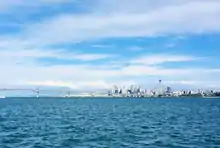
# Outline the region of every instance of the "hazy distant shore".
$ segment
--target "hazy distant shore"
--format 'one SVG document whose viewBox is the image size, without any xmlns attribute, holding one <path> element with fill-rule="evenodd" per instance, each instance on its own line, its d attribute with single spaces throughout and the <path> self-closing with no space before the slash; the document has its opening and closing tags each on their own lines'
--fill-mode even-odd
<svg viewBox="0 0 220 148">
<path fill-rule="evenodd" d="M 86 98 L 91 99 L 155 99 L 155 98 L 157 99 L 162 98 L 160 99 L 164 99 L 168 98 L 167 99 L 171 98 L 175 99 L 190 98 L 196 98 L 194 99 L 199 98 L 220 98 L 219 96 L 211 96 L 203 97 L 187 96 L 182 96 L 174 97 L 176 96 L 168 97 L 167 96 L 161 97 L 120 97 L 104 96 L 103 97 L 99 96 L 95 97 L 86 96 L 85 97 L 81 96 L 65 97 L 57 96 L 41 96 L 37 98 L 37 97 L 28 96 L 24 97 L 16 96 L 9 96 L 11 97 L 6 97 L 1 99 L 20 98 L 30 98 L 37 99 L 46 98 L 51 99 L 49 98 L 65 99 L 88 99 Z"/>
</svg>

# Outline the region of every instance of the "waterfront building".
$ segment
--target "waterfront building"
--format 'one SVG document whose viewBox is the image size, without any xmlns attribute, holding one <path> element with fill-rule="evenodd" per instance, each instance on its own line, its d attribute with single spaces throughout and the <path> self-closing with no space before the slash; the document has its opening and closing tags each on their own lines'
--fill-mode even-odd
<svg viewBox="0 0 220 148">
<path fill-rule="evenodd" d="M 115 84 L 114 89 L 114 94 L 118 94 L 119 93 L 119 89 Z"/>
<path fill-rule="evenodd" d="M 166 87 L 166 93 L 171 93 L 172 92 L 171 87 Z"/>
<path fill-rule="evenodd" d="M 133 94 L 134 94 L 134 85 L 131 85 L 130 88 L 130 93 Z"/>
<path fill-rule="evenodd" d="M 172 96 L 179 97 L 177 96 L 183 95 L 183 91 L 174 91 L 176 92 L 172 92 Z"/>
<path fill-rule="evenodd" d="M 165 96 L 171 96 L 172 94 L 172 92 L 171 87 L 166 87 L 165 92 Z"/>
<path fill-rule="evenodd" d="M 123 86 L 123 89 L 122 87 L 121 92 L 122 96 L 127 96 L 127 90 L 125 86 Z"/>
<path fill-rule="evenodd" d="M 137 89 L 137 93 L 140 93 L 141 87 L 140 89 L 140 85 Z"/>
</svg>

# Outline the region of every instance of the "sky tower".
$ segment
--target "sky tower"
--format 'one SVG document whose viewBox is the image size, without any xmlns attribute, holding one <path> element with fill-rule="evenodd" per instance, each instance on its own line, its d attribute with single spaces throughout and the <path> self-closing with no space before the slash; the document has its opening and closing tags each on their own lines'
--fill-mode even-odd
<svg viewBox="0 0 220 148">
<path fill-rule="evenodd" d="M 164 88 L 162 84 L 162 80 L 159 80 L 159 83 L 156 87 L 156 95 L 159 96 L 163 95 L 164 93 L 163 89 L 164 91 Z"/>
</svg>

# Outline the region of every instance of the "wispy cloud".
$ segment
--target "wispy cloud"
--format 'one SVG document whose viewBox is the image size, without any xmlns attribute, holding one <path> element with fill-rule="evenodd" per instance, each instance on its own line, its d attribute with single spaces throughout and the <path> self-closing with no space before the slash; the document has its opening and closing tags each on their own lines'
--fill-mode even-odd
<svg viewBox="0 0 220 148">
<path fill-rule="evenodd" d="M 169 43 L 171 44 L 167 44 L 166 47 L 169 48 L 173 48 L 177 45 L 174 43 Z"/>
<path fill-rule="evenodd" d="M 36 6 L 34 7 L 39 6 L 37 7 L 42 6 L 50 4 L 50 5 L 53 4 L 59 4 L 72 3 L 70 2 L 74 3 L 79 1 L 77 0 L 71 0 L 73 1 L 67 0 L 38 0 L 34 1 L 22 0 L 8 0 L 6 1 L 1 1 L 0 4 L 0 12 L 3 11 L 9 11 L 14 8 L 22 6 L 31 7 Z"/>
<path fill-rule="evenodd" d="M 96 3 L 102 3 L 92 11 L 92 13 L 73 14 L 69 13 L 62 14 L 58 14 L 52 17 L 44 19 L 34 24 L 28 24 L 27 28 L 19 33 L 18 39 L 24 39 L 31 43 L 40 44 L 54 44 L 75 42 L 98 39 L 117 37 L 136 37 L 157 36 L 171 34 L 175 34 L 179 35 L 189 33 L 193 33 L 220 32 L 220 22 L 218 18 L 220 14 L 220 1 L 186 1 L 176 2 L 170 1 L 166 2 L 166 5 L 162 5 L 160 1 L 155 2 L 139 0 L 137 3 L 130 0 L 124 2 L 132 6 L 131 8 L 119 9 L 115 8 L 119 2 L 106 2 L 96 1 Z M 105 6 L 107 3 L 113 12 L 111 13 L 104 13 L 104 8 L 102 11 L 101 7 Z M 152 9 L 145 9 L 139 12 L 139 7 L 133 5 L 144 6 L 142 7 L 148 6 Z M 119 10 L 124 10 L 124 12 L 120 12 Z M 130 11 L 132 9 L 133 14 Z M 129 11 L 125 10 L 129 9 Z"/>
<path fill-rule="evenodd" d="M 50 58 L 67 60 L 71 60 L 88 61 L 92 61 L 104 59 L 112 58 L 116 57 L 116 55 L 110 54 L 96 54 L 90 53 L 92 54 L 86 53 L 82 53 L 75 51 L 71 52 L 73 51 L 58 50 L 46 49 L 32 49 L 26 50 L 20 49 L 22 50 L 16 49 L 14 50 L 4 50 L 0 51 L 0 57 L 3 58 L 5 57 L 10 58 L 31 58 Z"/>
<path fill-rule="evenodd" d="M 140 46 L 131 46 L 133 47 L 129 47 L 128 50 L 131 51 L 140 51 L 145 50 L 145 48 Z"/>
<path fill-rule="evenodd" d="M 218 17 L 220 14 L 220 1 L 197 1 L 195 2 L 189 2 L 179 5 L 164 6 L 159 9 L 143 12 L 138 13 L 134 13 L 104 14 L 80 14 L 82 15 L 68 14 L 60 15 L 50 19 L 45 20 L 37 24 L 29 26 L 23 35 L 27 38 L 39 43 L 55 44 L 56 43 L 79 41 L 104 38 L 115 37 L 131 37 L 154 36 L 168 34 L 202 33 L 206 32 L 210 32 L 214 31 L 219 32 L 220 30 L 219 24 L 220 24 Z"/>
<path fill-rule="evenodd" d="M 1 61 L 0 66 L 5 72 L 0 73 L 1 81 L 1 85 L 30 85 L 34 87 L 38 86 L 44 86 L 67 87 L 78 90 L 83 89 L 88 89 L 92 87 L 97 89 L 110 88 L 115 84 L 122 85 L 126 85 L 131 76 L 133 81 L 137 80 L 136 83 L 140 83 L 144 82 L 138 77 L 145 77 L 152 76 L 160 78 L 162 77 L 168 79 L 175 79 L 181 80 L 182 78 L 191 80 L 196 78 L 193 76 L 200 75 L 199 81 L 203 79 L 208 75 L 212 74 L 212 78 L 215 78 L 219 74 L 220 70 L 216 69 L 184 69 L 174 68 L 172 69 L 159 66 L 157 65 L 166 62 L 171 62 L 186 61 L 191 60 L 197 58 L 181 56 L 174 57 L 170 56 L 163 57 L 158 55 L 152 55 L 147 62 L 145 61 L 140 61 L 139 64 L 135 63 L 135 62 L 128 66 L 121 65 L 117 68 L 112 68 L 110 64 L 107 63 L 103 65 L 102 63 L 96 64 L 97 65 L 85 64 L 55 65 L 45 66 L 35 61 L 34 62 L 35 58 L 53 56 L 59 58 L 59 54 L 51 52 L 40 52 L 41 54 L 37 52 L 26 51 L 14 53 L 9 54 L 9 53 L 2 51 L 0 53 Z M 14 62 L 18 57 L 22 57 L 18 59 L 24 60 L 22 64 L 18 64 Z M 138 65 L 143 63 L 147 65 Z M 27 59 L 24 57 L 30 57 Z"/>
<path fill-rule="evenodd" d="M 121 44 L 117 38 L 126 39 L 130 37 L 152 37 L 172 35 L 176 35 L 178 40 L 182 39 L 189 34 L 220 33 L 220 2 L 215 0 L 181 0 L 177 1 L 171 0 L 166 1 L 158 0 L 139 0 L 135 1 L 131 0 L 96 0 L 88 5 L 87 1 L 80 1 L 80 3 L 86 5 L 86 11 L 78 11 L 78 9 L 64 12 L 65 7 L 59 8 L 64 5 L 68 6 L 73 3 L 68 0 L 49 0 L 27 1 L 28 0 L 15 1 L 9 0 L 0 2 L 0 12 L 11 12 L 11 16 L 12 20 L 2 22 L 0 29 L 4 30 L 4 27 L 11 23 L 17 22 L 17 18 L 22 18 L 24 13 L 26 15 L 23 19 L 21 26 L 14 32 L 7 33 L 0 36 L 0 67 L 2 72 L 0 74 L 0 85 L 10 84 L 29 85 L 68 87 L 75 89 L 85 89 L 90 87 L 97 88 L 106 88 L 114 84 L 125 85 L 129 83 L 142 83 L 159 78 L 163 78 L 169 81 L 181 82 L 183 84 L 195 82 L 204 81 L 204 85 L 212 82 L 216 84 L 220 82 L 219 76 L 220 72 L 218 68 L 205 68 L 201 65 L 197 67 L 190 66 L 190 62 L 198 62 L 204 59 L 199 56 L 176 54 L 171 54 L 167 53 L 156 54 L 152 50 L 151 54 L 145 53 L 145 44 L 138 44 L 129 48 L 123 46 L 122 44 L 129 44 L 132 40 L 125 41 Z M 118 42 L 113 44 L 117 50 L 114 50 L 107 45 L 99 43 L 98 41 L 104 39 L 108 40 L 114 38 Z M 164 65 L 167 63 L 188 63 L 187 68 L 169 68 Z M 30 14 L 33 7 L 38 11 L 45 7 L 53 5 L 54 10 L 48 11 L 38 12 L 39 16 Z M 77 42 L 85 43 L 89 46 L 84 50 L 76 49 L 70 46 L 66 47 L 61 45 L 76 45 Z M 61 60 L 72 61 L 69 63 L 56 64 L 52 61 L 56 59 Z M 126 50 L 139 51 L 143 54 L 139 56 L 133 52 L 127 57 Z M 46 66 L 40 61 L 42 58 L 50 59 L 51 64 Z M 17 10 L 27 8 L 22 13 Z M 53 49 L 57 44 L 61 49 Z M 177 43 L 172 41 L 169 47 L 174 47 L 172 43 Z M 159 41 L 154 44 L 160 44 Z M 108 50 L 104 50 L 108 46 Z M 99 53 L 100 49 L 103 53 Z M 89 42 L 93 45 L 88 45 Z M 93 48 L 99 48 L 98 50 Z"/>
<path fill-rule="evenodd" d="M 99 44 L 95 44 L 91 46 L 94 48 L 105 48 L 112 47 L 112 45 Z"/>
<path fill-rule="evenodd" d="M 142 56 L 136 59 L 130 61 L 132 62 L 129 63 L 136 64 L 153 65 L 164 64 L 162 63 L 177 62 L 186 62 L 200 60 L 204 58 L 193 57 L 181 55 L 169 55 L 163 54 L 159 54 L 157 55 L 152 55 L 146 56 Z"/>
</svg>

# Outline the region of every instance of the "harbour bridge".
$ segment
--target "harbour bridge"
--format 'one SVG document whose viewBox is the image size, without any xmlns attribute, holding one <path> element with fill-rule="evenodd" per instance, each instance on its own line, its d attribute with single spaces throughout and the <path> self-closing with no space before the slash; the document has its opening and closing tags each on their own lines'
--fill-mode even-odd
<svg viewBox="0 0 220 148">
<path fill-rule="evenodd" d="M 60 90 L 54 89 L 56 90 L 48 89 L 41 89 L 37 88 L 33 89 L 29 88 L 0 88 L 0 92 L 6 93 L 6 92 L 10 93 L 9 92 L 12 94 L 16 92 L 23 93 L 33 93 L 33 96 L 34 94 L 37 98 L 41 95 L 46 95 L 44 94 L 48 95 L 56 93 L 65 94 L 66 97 L 70 96 L 71 94 L 75 92 L 76 91 L 70 90 Z"/>
<path fill-rule="evenodd" d="M 34 95 L 35 97 L 39 98 L 41 96 L 64 97 L 81 96 L 92 96 L 103 95 L 107 94 L 107 91 L 92 91 L 80 92 L 75 90 L 65 89 L 47 89 L 31 88 L 0 88 L 0 93 L 6 93 L 15 94 L 15 92 L 19 92 L 19 94 L 30 93 Z"/>
</svg>

